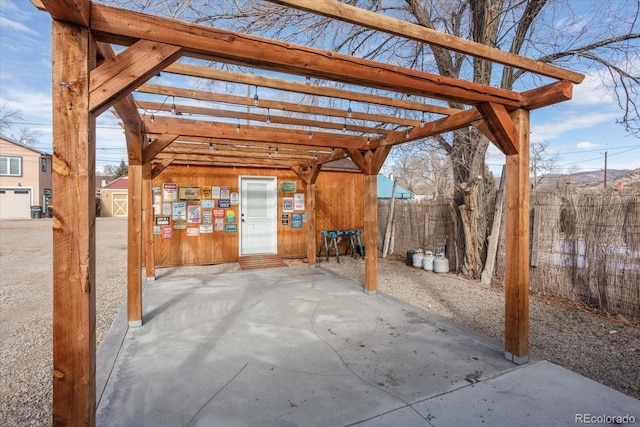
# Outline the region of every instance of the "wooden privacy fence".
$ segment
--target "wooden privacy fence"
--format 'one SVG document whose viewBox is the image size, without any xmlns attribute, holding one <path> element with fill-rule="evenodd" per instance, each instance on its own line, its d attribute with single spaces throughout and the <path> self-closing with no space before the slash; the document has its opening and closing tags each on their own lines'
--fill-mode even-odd
<svg viewBox="0 0 640 427">
<path fill-rule="evenodd" d="M 583 303 L 615 315 L 640 317 L 640 194 L 627 194 L 610 191 L 596 193 L 572 191 L 564 194 L 553 192 L 534 192 L 531 197 L 531 251 L 530 288 L 545 293 L 550 293 Z M 435 251 L 443 251 L 450 240 L 453 226 L 450 204 L 447 202 L 396 200 L 395 215 L 394 252 L 399 255 L 418 248 Z M 390 204 L 390 200 L 378 200 L 380 248 L 382 244 Z M 494 279 L 500 281 L 504 280 L 504 231 L 502 229 Z"/>
<path fill-rule="evenodd" d="M 446 248 L 451 237 L 452 225 L 451 207 L 449 201 L 423 201 L 396 199 L 394 210 L 394 223 L 393 244 L 393 253 L 404 253 L 408 251 L 418 249 L 429 250 L 435 253 L 445 252 Z M 384 240 L 391 200 L 381 199 L 378 202 L 378 224 L 379 248 L 381 248 Z"/>
</svg>

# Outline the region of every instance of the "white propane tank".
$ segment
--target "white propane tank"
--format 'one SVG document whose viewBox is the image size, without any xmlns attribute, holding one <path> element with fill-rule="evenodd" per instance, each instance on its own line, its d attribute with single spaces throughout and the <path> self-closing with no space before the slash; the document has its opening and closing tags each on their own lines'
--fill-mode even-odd
<svg viewBox="0 0 640 427">
<path fill-rule="evenodd" d="M 422 249 L 417 249 L 413 256 L 412 261 L 413 259 L 413 267 L 422 268 L 422 261 L 424 257 L 424 255 Z"/>
<path fill-rule="evenodd" d="M 431 251 L 425 251 L 425 253 L 422 262 L 422 266 L 424 270 L 429 271 L 433 271 L 433 262 L 435 258 L 435 257 Z"/>
<path fill-rule="evenodd" d="M 436 257 L 433 262 L 433 270 L 437 273 L 448 273 L 449 271 L 449 260 L 445 257 L 443 253 L 439 253 Z"/>
</svg>

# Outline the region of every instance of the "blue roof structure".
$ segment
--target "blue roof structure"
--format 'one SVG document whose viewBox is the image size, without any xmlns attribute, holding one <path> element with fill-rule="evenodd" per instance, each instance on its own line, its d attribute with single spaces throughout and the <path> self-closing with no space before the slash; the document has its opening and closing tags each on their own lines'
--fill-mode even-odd
<svg viewBox="0 0 640 427">
<path fill-rule="evenodd" d="M 377 198 L 382 199 L 391 199 L 392 195 L 393 181 L 386 176 L 378 173 L 377 180 Z M 415 195 L 398 184 L 396 186 L 395 197 L 398 199 L 413 199 Z"/>
</svg>

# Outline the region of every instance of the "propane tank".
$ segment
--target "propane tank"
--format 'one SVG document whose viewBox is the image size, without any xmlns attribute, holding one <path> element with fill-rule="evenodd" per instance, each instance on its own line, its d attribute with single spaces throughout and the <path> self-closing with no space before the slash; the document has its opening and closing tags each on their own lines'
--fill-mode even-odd
<svg viewBox="0 0 640 427">
<path fill-rule="evenodd" d="M 449 271 L 449 260 L 445 257 L 443 253 L 439 253 L 436 257 L 433 262 L 433 270 L 437 273 L 448 273 Z"/>
<path fill-rule="evenodd" d="M 435 258 L 435 257 L 431 251 L 425 251 L 424 258 L 423 256 L 422 266 L 424 270 L 429 271 L 433 271 L 433 262 Z"/>
<path fill-rule="evenodd" d="M 417 249 L 413 256 L 413 267 L 422 268 L 422 263 L 424 256 L 422 249 Z"/>
</svg>

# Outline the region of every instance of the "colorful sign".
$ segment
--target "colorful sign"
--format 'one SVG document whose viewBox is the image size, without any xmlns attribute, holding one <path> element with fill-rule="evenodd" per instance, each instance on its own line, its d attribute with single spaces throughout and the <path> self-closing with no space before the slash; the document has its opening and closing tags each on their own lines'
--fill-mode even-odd
<svg viewBox="0 0 640 427">
<path fill-rule="evenodd" d="M 280 186 L 282 192 L 285 193 L 295 193 L 296 189 L 296 182 L 282 182 Z"/>
<path fill-rule="evenodd" d="M 176 220 L 186 220 L 186 203 L 184 202 L 176 202 L 174 203 L 173 204 L 173 219 Z"/>
<path fill-rule="evenodd" d="M 237 232 L 237 224 L 226 224 L 225 227 L 225 232 L 228 233 L 233 233 Z"/>
<path fill-rule="evenodd" d="M 289 224 L 289 216 L 288 214 L 285 214 L 281 215 L 281 225 L 284 226 L 288 226 Z"/>
<path fill-rule="evenodd" d="M 172 237 L 172 232 L 173 230 L 171 226 L 165 226 L 163 227 L 162 228 L 162 238 L 165 239 L 171 239 Z"/>
<path fill-rule="evenodd" d="M 212 190 L 211 186 L 204 186 L 201 188 L 202 192 L 202 198 L 205 199 L 211 199 L 212 197 Z"/>
<path fill-rule="evenodd" d="M 170 225 L 170 217 L 168 216 L 159 216 L 161 217 L 156 217 L 156 225 L 162 226 L 163 225 Z"/>
<path fill-rule="evenodd" d="M 228 222 L 231 223 L 235 222 L 236 218 L 235 211 L 232 209 L 228 209 L 225 214 L 227 223 Z"/>
<path fill-rule="evenodd" d="M 200 187 L 196 186 L 179 186 L 179 199 L 183 201 L 194 201 L 200 199 Z"/>
<path fill-rule="evenodd" d="M 292 222 L 291 227 L 294 228 L 302 228 L 303 220 L 303 214 L 299 213 L 295 213 L 293 214 L 292 215 Z"/>
<path fill-rule="evenodd" d="M 218 208 L 229 208 L 231 205 L 230 201 L 227 197 L 227 199 L 219 199 L 218 202 Z"/>
<path fill-rule="evenodd" d="M 189 205 L 188 208 L 188 223 L 192 223 L 192 224 L 201 222 L 201 210 L 200 205 Z"/>
<path fill-rule="evenodd" d="M 178 185 L 174 183 L 164 183 L 163 186 L 163 197 L 164 201 L 174 201 L 178 200 Z"/>
<path fill-rule="evenodd" d="M 293 212 L 294 205 L 293 198 L 289 197 L 285 197 L 282 201 L 283 203 L 282 208 L 283 212 Z"/>
<path fill-rule="evenodd" d="M 215 218 L 223 218 L 225 215 L 225 210 L 223 209 L 213 209 L 212 211 L 214 219 Z"/>
<path fill-rule="evenodd" d="M 297 193 L 295 194 L 294 195 L 294 210 L 304 210 L 305 208 L 305 197 L 304 193 Z"/>
</svg>

